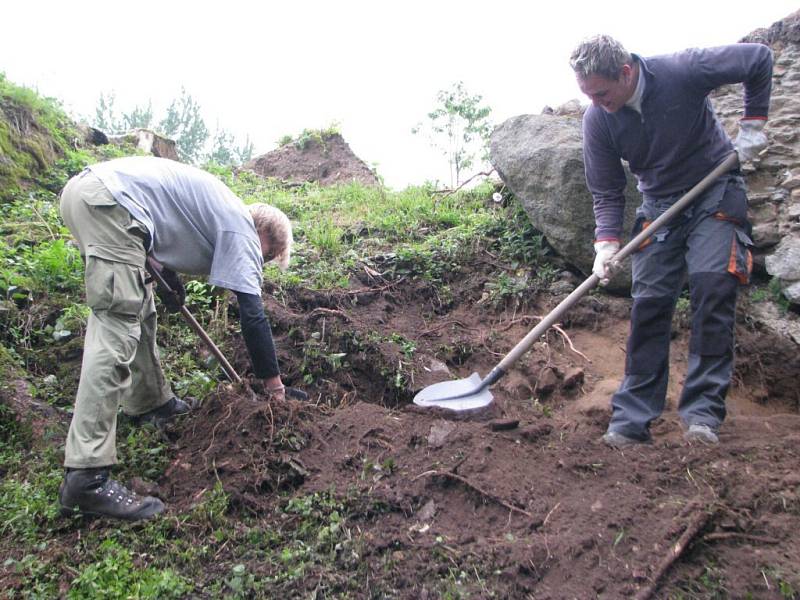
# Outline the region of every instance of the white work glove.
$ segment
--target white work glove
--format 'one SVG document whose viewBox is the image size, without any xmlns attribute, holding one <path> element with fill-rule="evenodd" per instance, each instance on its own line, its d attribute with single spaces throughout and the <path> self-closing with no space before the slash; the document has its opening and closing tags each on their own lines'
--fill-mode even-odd
<svg viewBox="0 0 800 600">
<path fill-rule="evenodd" d="M 742 119 L 739 123 L 739 130 L 734 145 L 738 154 L 740 163 L 753 160 L 767 145 L 767 138 L 763 130 L 766 121 L 762 119 Z"/>
<path fill-rule="evenodd" d="M 610 279 L 614 274 L 609 267 L 608 263 L 612 257 L 616 254 L 619 249 L 620 245 L 618 241 L 597 241 L 594 245 L 596 255 L 592 271 L 600 278 L 600 285 L 604 286 L 608 284 Z"/>
</svg>

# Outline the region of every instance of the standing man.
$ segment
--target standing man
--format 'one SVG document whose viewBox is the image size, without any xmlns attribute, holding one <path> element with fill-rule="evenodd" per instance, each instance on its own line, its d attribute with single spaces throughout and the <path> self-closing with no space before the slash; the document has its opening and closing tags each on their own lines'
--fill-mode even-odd
<svg viewBox="0 0 800 600">
<path fill-rule="evenodd" d="M 644 58 L 630 53 L 610 36 L 600 35 L 584 41 L 573 51 L 570 62 L 582 92 L 592 100 L 583 118 L 584 155 L 587 184 L 592 194 L 596 226 L 594 271 L 605 285 L 611 275 L 608 264 L 620 246 L 626 180 L 621 160 L 627 161 L 645 199 L 638 210 L 633 236 L 643 229 L 725 159 L 735 149 L 712 110 L 708 93 L 724 84 L 744 83 L 744 109 L 735 145 L 741 163 L 754 158 L 768 143 L 762 130 L 768 115 L 772 72 L 771 50 L 762 44 L 739 44 L 707 49 L 692 49 L 674 54 Z M 612 399 L 612 417 L 603 441 L 614 448 L 650 441 L 649 425 L 663 412 L 668 380 L 670 329 L 674 306 L 688 276 L 692 315 L 688 370 L 678 408 L 687 440 L 718 444 L 718 430 L 726 415 L 725 399 L 732 377 L 737 286 L 748 282 L 751 269 L 750 232 L 744 183 L 738 169 L 724 175 L 691 205 L 633 254 L 633 304 L 624 379 Z"/>
<path fill-rule="evenodd" d="M 63 514 L 75 512 L 129 520 L 146 519 L 164 510 L 159 498 L 139 496 L 108 476 L 110 467 L 117 462 L 115 439 L 118 407 L 139 423 L 150 422 L 160 424 L 189 411 L 189 404 L 175 397 L 160 365 L 156 342 L 156 313 L 152 288 L 146 273 L 147 256 L 152 256 L 175 295 L 159 288 L 156 292 L 170 311 L 180 310 L 185 293 L 176 272 L 208 276 L 208 283 L 234 291 L 238 299 L 243 337 L 250 355 L 255 377 L 263 379 L 271 399 L 285 396 L 271 332 L 261 298 L 263 262 L 275 260 L 283 270 L 288 266 L 292 243 L 291 223 L 283 212 L 265 204 L 246 205 L 216 177 L 195 167 L 156 157 L 128 157 L 92 165 L 69 181 L 62 192 L 60 208 L 63 219 L 77 241 L 84 260 L 87 303 L 91 309 L 86 334 L 82 368 L 73 416 L 65 447 L 66 474 L 58 496 Z"/>
</svg>

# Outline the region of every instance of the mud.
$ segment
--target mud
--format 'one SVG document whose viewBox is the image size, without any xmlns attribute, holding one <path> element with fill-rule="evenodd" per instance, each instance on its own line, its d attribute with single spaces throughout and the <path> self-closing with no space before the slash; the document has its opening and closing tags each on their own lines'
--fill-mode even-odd
<svg viewBox="0 0 800 600">
<path fill-rule="evenodd" d="M 678 323 L 674 332 L 668 410 L 653 427 L 654 443 L 622 451 L 609 449 L 599 441 L 609 419 L 609 397 L 621 378 L 629 304 L 602 296 L 586 298 L 559 330 L 552 330 L 493 389 L 495 403 L 480 415 L 423 410 L 409 403 L 415 391 L 434 381 L 486 373 L 559 299 L 543 296 L 517 312 L 483 310 L 468 302 L 456 302 L 446 311 L 412 284 L 338 295 L 307 292 L 285 305 L 268 301 L 287 384 L 305 387 L 313 402 L 267 402 L 248 386 L 223 388 L 184 424 L 173 432 L 175 457 L 159 485 L 173 512 L 186 510 L 219 481 L 232 498 L 231 510 L 269 521 L 288 495 L 327 491 L 363 499 L 364 508 L 349 515 L 349 526 L 360 532 L 364 546 L 358 559 L 371 575 L 358 597 L 389 595 L 404 598 L 438 598 L 453 569 L 466 574 L 462 589 L 478 597 L 531 598 L 712 597 L 736 597 L 781 598 L 778 588 L 765 586 L 764 572 L 796 574 L 800 547 L 792 533 L 800 515 L 800 479 L 797 475 L 800 424 L 792 354 L 743 321 L 738 327 L 738 367 L 729 400 L 729 414 L 717 447 L 686 444 L 674 408 L 687 362 L 688 329 Z M 672 547 L 684 535 L 687 548 L 665 569 Z M 313 594 L 315 583 L 311 575 L 292 594 Z M 267 567 L 255 563 L 247 566 L 256 574 Z M 247 367 L 240 348 L 237 368 Z M 476 290 L 475 281 L 463 283 L 465 290 Z"/>
</svg>

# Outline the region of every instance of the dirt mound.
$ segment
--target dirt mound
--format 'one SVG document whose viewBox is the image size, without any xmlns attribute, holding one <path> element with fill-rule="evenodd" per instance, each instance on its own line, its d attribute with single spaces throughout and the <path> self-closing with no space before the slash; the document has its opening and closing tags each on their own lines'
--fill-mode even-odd
<svg viewBox="0 0 800 600">
<path fill-rule="evenodd" d="M 649 597 L 654 593 L 708 597 L 710 593 L 777 598 L 763 587 L 764 571 L 772 581 L 787 576 L 800 558 L 800 547 L 790 534 L 800 509 L 800 481 L 796 474 L 799 417 L 779 344 L 740 322 L 738 335 L 741 366 L 729 398 L 729 413 L 718 448 L 686 445 L 675 409 L 688 355 L 688 327 L 676 320 L 671 358 L 672 371 L 667 412 L 653 427 L 654 443 L 619 452 L 599 442 L 609 420 L 609 398 L 621 375 L 630 301 L 600 296 L 585 298 L 565 322 L 534 347 L 493 389 L 495 402 L 487 413 L 466 417 L 418 409 L 410 403 L 435 355 L 445 359 L 448 379 L 487 372 L 559 298 L 545 295 L 527 305 L 495 310 L 475 308 L 473 291 L 481 288 L 481 275 L 452 281 L 455 302 L 445 308 L 416 284 L 377 286 L 336 293 L 307 291 L 283 304 L 268 302 L 287 382 L 305 387 L 314 403 L 267 403 L 246 389 L 225 387 L 177 432 L 175 459 L 160 484 L 173 510 L 183 510 L 219 481 L 230 495 L 232 508 L 281 524 L 282 497 L 332 497 L 346 509 L 345 527 L 359 535 L 357 562 L 371 578 L 361 597 L 434 598 L 447 592 L 507 598 Z M 311 595 L 318 579 L 310 572 L 291 589 L 297 596 Z M 253 560 L 247 570 L 268 575 L 270 567 Z M 241 348 L 234 361 L 239 369 L 247 360 Z"/>
<path fill-rule="evenodd" d="M 510 598 L 535 593 L 536 598 L 629 597 L 646 591 L 664 575 L 658 571 L 671 554 L 672 545 L 688 530 L 697 546 L 681 569 L 689 580 L 704 573 L 702 553 L 725 557 L 718 568 L 737 571 L 735 590 L 752 589 L 762 564 L 790 564 L 800 558 L 800 551 L 786 528 L 794 517 L 781 508 L 782 498 L 796 498 L 798 480 L 794 472 L 800 418 L 732 419 L 723 435 L 723 446 L 712 448 L 684 445 L 678 424 L 667 420 L 656 426 L 657 443 L 621 453 L 598 443 L 606 422 L 548 417 L 517 403 L 506 403 L 505 428 L 518 419 L 520 426 L 505 430 L 493 422 L 450 421 L 417 413 L 391 411 L 361 402 L 338 411 L 320 426 L 320 436 L 298 455 L 311 474 L 303 491 L 356 489 L 382 508 L 355 521 L 369 542 L 362 557 L 374 573 L 387 563 L 393 566 L 388 577 L 401 598 L 436 597 L 432 582 L 448 574 L 448 562 L 467 572 L 473 567 L 495 574 L 490 587 L 498 597 Z M 473 590 L 480 593 L 480 577 Z"/>
<path fill-rule="evenodd" d="M 253 159 L 242 167 L 265 177 L 274 177 L 284 181 L 296 183 L 313 182 L 323 185 L 331 185 L 356 181 L 366 185 L 379 185 L 379 181 L 374 172 L 360 159 L 352 151 L 340 134 L 305 134 L 273 151 Z"/>
<path fill-rule="evenodd" d="M 272 493 L 293 489 L 303 482 L 305 473 L 301 466 L 287 454 L 299 450 L 306 443 L 313 414 L 318 412 L 313 407 L 289 400 L 282 402 L 266 402 L 262 396 L 245 384 L 241 386 L 224 386 L 207 400 L 192 419 L 171 432 L 176 438 L 175 457 L 163 478 L 162 491 L 180 508 L 185 509 L 219 482 L 230 496 L 231 507 L 255 514 L 263 512 L 273 502 Z"/>
</svg>

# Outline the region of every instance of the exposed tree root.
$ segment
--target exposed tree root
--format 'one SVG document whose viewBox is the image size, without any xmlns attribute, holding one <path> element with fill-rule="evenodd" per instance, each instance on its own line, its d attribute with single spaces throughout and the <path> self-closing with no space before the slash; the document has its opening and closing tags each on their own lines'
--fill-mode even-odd
<svg viewBox="0 0 800 600">
<path fill-rule="evenodd" d="M 507 502 L 494 494 L 483 489 L 462 476 L 452 472 L 446 471 L 432 470 L 421 473 L 411 481 L 415 481 L 420 478 L 425 477 L 437 476 L 456 480 L 472 490 L 513 512 L 520 513 L 533 520 L 537 519 L 530 513 Z"/>
<path fill-rule="evenodd" d="M 699 532 L 703 530 L 715 514 L 717 510 L 709 510 L 702 503 L 696 502 L 693 506 L 698 507 L 677 542 L 671 545 L 667 554 L 656 567 L 651 580 L 645 587 L 641 588 L 635 596 L 635 600 L 649 600 L 658 588 L 660 581 L 678 559 L 682 556 Z"/>
</svg>

